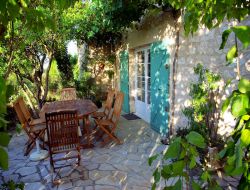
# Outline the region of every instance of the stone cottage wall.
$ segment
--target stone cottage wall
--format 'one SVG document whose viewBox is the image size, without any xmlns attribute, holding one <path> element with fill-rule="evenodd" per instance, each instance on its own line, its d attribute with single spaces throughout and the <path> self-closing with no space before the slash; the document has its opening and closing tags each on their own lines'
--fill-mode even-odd
<svg viewBox="0 0 250 190">
<path fill-rule="evenodd" d="M 129 81 L 130 103 L 130 110 L 131 112 L 135 112 L 134 102 L 135 100 L 135 79 L 136 75 L 135 66 L 135 62 L 134 58 L 135 54 L 135 49 L 141 48 L 143 47 L 150 46 L 151 43 L 158 41 L 168 40 L 169 41 L 169 45 L 170 46 L 166 47 L 169 54 L 170 54 L 170 58 L 169 63 L 170 65 L 172 63 L 173 53 L 174 53 L 173 49 L 175 42 L 175 38 L 174 21 L 172 15 L 167 13 L 161 13 L 154 18 L 148 18 L 144 23 L 139 26 L 137 30 L 129 30 L 124 40 L 124 44 L 122 49 L 128 49 L 129 53 Z M 118 76 L 117 80 L 119 84 L 119 77 Z M 170 88 L 172 88 L 172 84 L 170 84 Z"/>
<path fill-rule="evenodd" d="M 179 56 L 177 66 L 177 78 L 175 94 L 176 94 L 175 105 L 175 116 L 174 118 L 175 128 L 181 127 L 185 127 L 187 122 L 185 118 L 182 113 L 182 109 L 189 104 L 189 94 L 188 96 L 190 82 L 197 80 L 194 75 L 193 68 L 197 63 L 202 63 L 204 66 L 212 71 L 221 75 L 223 79 L 221 82 L 221 86 L 229 79 L 236 79 L 237 74 L 236 71 L 236 63 L 229 66 L 226 66 L 227 63 L 225 57 L 227 52 L 233 43 L 234 41 L 234 35 L 232 34 L 230 35 L 229 40 L 224 50 L 219 50 L 221 42 L 221 38 L 223 31 L 236 24 L 237 23 L 224 23 L 219 27 L 210 31 L 204 28 L 201 28 L 192 36 L 185 37 L 183 27 L 181 28 Z M 250 49 L 240 51 L 240 65 L 241 75 L 247 78 L 250 78 L 250 72 L 246 68 L 245 64 L 250 58 Z M 227 112 L 222 118 L 220 125 L 221 126 L 220 131 L 222 133 L 228 133 L 230 129 L 224 127 L 235 125 L 233 120 Z M 222 92 L 224 95 L 219 102 L 220 104 L 230 93 L 230 89 Z M 248 19 L 241 24 L 250 25 L 250 19 Z M 227 123 L 222 121 L 227 117 Z M 235 87 L 232 84 L 231 89 Z"/>
<path fill-rule="evenodd" d="M 190 98 L 188 94 L 190 82 L 197 80 L 194 75 L 193 68 L 197 63 L 202 63 L 204 66 L 212 71 L 221 75 L 223 79 L 221 82 L 222 86 L 227 79 L 236 79 L 236 64 L 229 65 L 228 67 L 225 59 L 226 53 L 234 40 L 234 36 L 230 35 L 229 40 L 224 50 L 218 50 L 221 42 L 221 36 L 223 31 L 236 23 L 225 23 L 221 26 L 215 29 L 210 31 L 204 28 L 200 28 L 193 36 L 189 35 L 188 37 L 184 35 L 184 30 L 181 26 L 180 35 L 180 43 L 178 56 L 178 60 L 176 64 L 176 89 L 173 91 L 173 80 L 172 65 L 176 46 L 175 41 L 176 33 L 174 25 L 174 20 L 171 14 L 163 13 L 154 18 L 145 22 L 136 30 L 132 30 L 128 32 L 124 41 L 123 49 L 129 49 L 129 69 L 130 103 L 131 112 L 134 112 L 135 82 L 134 49 L 146 46 L 156 41 L 168 40 L 170 42 L 166 48 L 170 56 L 169 65 L 170 63 L 170 92 L 174 92 L 175 92 L 174 125 L 175 130 L 180 127 L 184 127 L 187 125 L 187 121 L 182 113 L 182 109 L 189 104 Z M 241 72 L 242 76 L 250 78 L 250 72 L 246 70 L 245 64 L 250 58 L 250 51 L 249 49 L 240 54 Z M 229 132 L 229 130 L 224 128 L 225 124 L 222 117 L 221 126 L 221 133 Z M 234 123 L 233 118 L 227 118 L 228 123 L 225 125 L 233 125 Z M 243 24 L 250 25 L 250 19 L 247 19 Z M 230 93 L 230 90 L 226 90 L 223 99 Z M 172 99 L 172 94 L 170 94 L 170 102 Z M 119 76 L 117 79 L 119 85 Z M 219 100 L 221 103 L 223 100 Z"/>
</svg>

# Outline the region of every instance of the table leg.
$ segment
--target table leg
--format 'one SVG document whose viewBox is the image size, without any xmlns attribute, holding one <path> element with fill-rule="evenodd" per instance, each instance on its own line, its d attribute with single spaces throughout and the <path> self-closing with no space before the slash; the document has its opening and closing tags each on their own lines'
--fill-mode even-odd
<svg viewBox="0 0 250 190">
<path fill-rule="evenodd" d="M 87 136 L 87 143 L 89 147 L 91 143 L 90 136 L 90 121 L 88 115 L 85 119 L 85 124 Z"/>
</svg>

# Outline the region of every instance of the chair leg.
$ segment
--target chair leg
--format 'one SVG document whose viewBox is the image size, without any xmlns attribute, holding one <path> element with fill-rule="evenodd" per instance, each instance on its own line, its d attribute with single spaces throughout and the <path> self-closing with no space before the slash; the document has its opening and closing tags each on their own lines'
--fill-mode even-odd
<svg viewBox="0 0 250 190">
<path fill-rule="evenodd" d="M 86 119 L 86 125 L 85 125 L 87 133 L 87 142 L 89 146 L 91 144 L 90 137 L 90 123 L 88 119 Z"/>
<path fill-rule="evenodd" d="M 77 148 L 78 154 L 78 166 L 80 166 L 81 157 L 80 152 L 80 148 Z"/>
<path fill-rule="evenodd" d="M 103 138 L 103 142 L 101 143 L 101 147 L 103 147 L 108 144 L 108 143 L 112 141 L 113 142 L 111 138 L 110 139 L 108 135 L 106 138 Z"/>
<path fill-rule="evenodd" d="M 26 147 L 26 152 L 25 150 L 24 156 L 27 156 L 35 146 L 35 142 L 33 141 L 31 141 Z"/>
<path fill-rule="evenodd" d="M 122 144 L 122 142 L 115 136 L 110 132 L 109 133 L 109 129 L 108 131 L 104 126 L 100 125 L 98 126 L 110 137 L 119 144 Z"/>
<path fill-rule="evenodd" d="M 101 130 L 97 130 L 95 136 L 96 141 L 98 141 L 102 138 L 105 133 Z"/>
</svg>

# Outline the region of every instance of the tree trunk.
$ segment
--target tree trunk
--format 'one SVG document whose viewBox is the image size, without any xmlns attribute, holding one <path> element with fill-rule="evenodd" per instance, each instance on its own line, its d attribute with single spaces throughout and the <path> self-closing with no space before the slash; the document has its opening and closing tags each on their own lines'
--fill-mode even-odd
<svg viewBox="0 0 250 190">
<path fill-rule="evenodd" d="M 41 104 L 43 107 L 44 102 L 45 103 L 48 93 L 49 87 L 48 89 L 49 85 L 49 74 L 53 58 L 51 55 L 50 58 L 48 66 L 46 71 L 45 82 L 45 88 L 43 96 L 41 100 Z"/>
<path fill-rule="evenodd" d="M 87 62 L 88 46 L 86 42 L 82 42 L 84 43 L 77 43 L 78 59 L 77 63 L 78 61 L 79 73 L 78 80 L 81 80 L 83 74 L 83 70 L 85 69 Z"/>
<path fill-rule="evenodd" d="M 175 23 L 176 38 L 175 41 L 176 45 L 174 58 L 172 68 L 173 77 L 172 78 L 172 85 L 173 83 L 172 92 L 171 104 L 170 109 L 171 107 L 170 119 L 169 130 L 170 130 L 169 134 L 170 136 L 173 135 L 174 131 L 174 122 L 175 100 L 176 81 L 177 68 L 178 56 L 178 55 L 180 43 L 180 23 L 178 21 L 179 16 L 178 18 L 177 16 Z"/>
</svg>

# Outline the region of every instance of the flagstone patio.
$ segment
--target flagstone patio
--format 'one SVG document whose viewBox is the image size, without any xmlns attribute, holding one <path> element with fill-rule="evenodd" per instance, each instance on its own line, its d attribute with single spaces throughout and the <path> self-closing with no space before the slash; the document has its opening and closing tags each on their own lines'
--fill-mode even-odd
<svg viewBox="0 0 250 190">
<path fill-rule="evenodd" d="M 20 182 L 21 181 L 25 183 L 25 190 L 49 190 L 53 189 L 63 190 L 67 189 L 82 190 L 116 190 L 120 189 L 125 190 L 144 190 L 151 189 L 152 174 L 156 166 L 160 162 L 154 162 L 152 167 L 148 167 L 148 157 L 161 152 L 167 148 L 167 146 L 160 143 L 160 136 L 150 128 L 148 124 L 141 119 L 133 120 L 127 120 L 121 117 L 117 131 L 117 136 L 125 142 L 121 145 L 111 144 L 103 148 L 97 147 L 81 151 L 82 158 L 80 166 L 72 168 L 66 168 L 61 171 L 62 175 L 64 176 L 60 185 L 53 187 L 51 181 L 52 179 L 50 169 L 49 159 L 38 162 L 33 162 L 23 155 L 23 151 L 26 140 L 25 134 L 16 135 L 12 138 L 8 148 L 9 156 L 9 170 L 4 172 L 0 170 L 0 184 L 12 179 L 16 182 Z M 230 177 L 228 178 L 223 177 L 221 180 L 221 184 L 226 188 L 223 189 L 236 189 L 239 180 Z M 161 185 L 156 189 L 162 189 L 165 185 L 165 181 L 162 181 Z M 166 184 L 171 184 L 175 182 L 175 180 L 169 180 Z"/>
<path fill-rule="evenodd" d="M 9 170 L 1 173 L 0 182 L 5 182 L 12 179 L 16 182 L 20 182 L 21 181 L 25 183 L 25 189 L 30 190 L 55 189 L 76 189 L 93 190 L 106 189 L 110 190 L 117 189 L 134 189 L 138 190 L 143 189 L 150 189 L 153 167 L 151 170 L 148 165 L 147 160 L 149 156 L 166 149 L 166 145 L 161 145 L 160 140 L 160 136 L 151 129 L 147 123 L 140 119 L 128 121 L 121 116 L 117 131 L 117 136 L 125 142 L 121 145 L 111 144 L 103 148 L 97 147 L 90 149 L 81 151 L 82 158 L 81 162 L 81 166 L 75 168 L 68 177 L 64 177 L 61 184 L 52 188 L 49 159 L 38 162 L 33 162 L 29 161 L 28 157 L 23 156 L 23 149 L 25 145 L 26 139 L 24 134 L 14 136 L 11 141 L 8 148 L 9 154 Z"/>
</svg>

